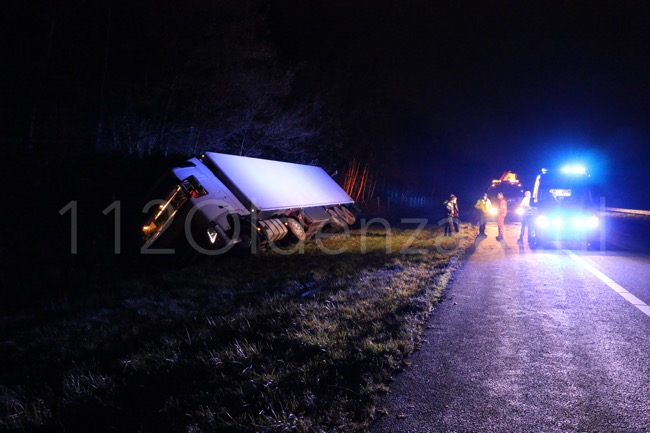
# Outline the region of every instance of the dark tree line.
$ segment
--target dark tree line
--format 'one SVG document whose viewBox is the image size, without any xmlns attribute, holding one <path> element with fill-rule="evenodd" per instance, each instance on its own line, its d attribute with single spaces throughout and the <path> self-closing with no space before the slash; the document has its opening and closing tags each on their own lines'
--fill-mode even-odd
<svg viewBox="0 0 650 433">
<path fill-rule="evenodd" d="M 261 2 L 247 0 L 237 1 L 143 2 L 70 0 L 62 2 L 36 2 L 14 12 L 6 29 L 9 64 L 2 82 L 6 85 L 2 137 L 10 156 L 27 154 L 45 159 L 61 155 L 109 151 L 141 157 L 154 154 L 190 154 L 210 150 L 252 156 L 267 156 L 302 162 L 333 154 L 341 144 L 341 123 L 325 110 L 326 103 L 319 92 L 296 92 L 296 74 L 302 66 L 299 62 L 279 59 L 272 40 L 267 7 Z"/>
<path fill-rule="evenodd" d="M 447 138 L 430 132 L 438 127 L 424 113 L 437 98 L 424 96 L 416 81 L 425 75 L 427 86 L 437 86 L 439 79 L 426 73 L 438 60 L 424 52 L 410 58 L 402 47 L 423 42 L 434 51 L 445 39 L 427 38 L 422 32 L 431 25 L 424 17 L 423 2 L 405 11 L 399 7 L 392 9 L 369 2 L 274 0 L 194 0 L 186 1 L 66 0 L 62 1 L 34 0 L 19 4 L 2 17 L 2 58 L 9 60 L 0 68 L 2 91 L 0 138 L 3 152 L 11 159 L 28 155 L 30 160 L 48 163 L 59 158 L 80 158 L 85 154 L 112 153 L 140 158 L 214 151 L 318 164 L 341 176 L 352 160 L 363 161 L 377 177 L 377 190 L 400 188 L 429 195 L 437 181 L 447 179 L 443 164 L 455 147 L 443 144 Z"/>
</svg>

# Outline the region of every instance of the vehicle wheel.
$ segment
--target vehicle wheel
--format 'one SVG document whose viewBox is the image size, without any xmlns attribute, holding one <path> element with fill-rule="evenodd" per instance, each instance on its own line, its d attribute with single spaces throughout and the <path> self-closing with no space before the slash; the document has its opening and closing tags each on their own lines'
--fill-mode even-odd
<svg viewBox="0 0 650 433">
<path fill-rule="evenodd" d="M 354 215 L 350 210 L 343 206 L 336 206 L 332 208 L 334 209 L 334 210 L 341 218 L 346 224 L 351 225 L 356 221 L 356 217 Z"/>
<path fill-rule="evenodd" d="M 300 222 L 293 218 L 287 218 L 284 223 L 288 230 L 287 234 L 284 238 L 280 240 L 279 245 L 295 245 L 305 241 L 307 236 L 305 231 L 303 227 Z"/>
<path fill-rule="evenodd" d="M 340 216 L 332 209 L 328 209 L 326 213 L 329 213 L 331 217 L 327 223 L 325 232 L 334 233 L 340 233 L 345 230 L 346 224 Z"/>
</svg>

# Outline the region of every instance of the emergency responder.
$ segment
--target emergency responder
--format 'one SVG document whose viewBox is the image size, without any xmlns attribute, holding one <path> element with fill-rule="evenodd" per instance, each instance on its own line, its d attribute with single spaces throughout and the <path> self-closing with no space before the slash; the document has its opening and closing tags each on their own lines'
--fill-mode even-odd
<svg viewBox="0 0 650 433">
<path fill-rule="evenodd" d="M 489 213 L 492 206 L 489 198 L 488 197 L 487 193 L 484 193 L 482 197 L 476 202 L 475 207 L 480 213 L 479 218 L 479 236 L 487 236 L 485 232 L 486 223 L 489 216 Z"/>
<path fill-rule="evenodd" d="M 530 244 L 532 238 L 531 231 L 532 227 L 533 213 L 534 209 L 530 206 L 531 192 L 529 191 L 525 191 L 525 194 L 520 203 L 519 207 L 522 213 L 521 218 L 521 228 L 520 235 L 518 239 L 518 243 L 523 243 L 525 232 L 527 235 L 527 242 Z"/>
<path fill-rule="evenodd" d="M 458 220 L 459 214 L 457 202 L 457 197 L 453 194 L 451 194 L 449 199 L 443 203 L 445 209 L 446 217 L 444 228 L 444 236 L 452 236 L 452 230 L 458 233 L 459 231 Z"/>
<path fill-rule="evenodd" d="M 499 241 L 503 240 L 505 220 L 508 211 L 507 206 L 507 202 L 504 197 L 503 193 L 499 192 L 497 197 L 498 199 L 498 216 L 497 218 L 498 236 L 495 238 Z"/>
</svg>

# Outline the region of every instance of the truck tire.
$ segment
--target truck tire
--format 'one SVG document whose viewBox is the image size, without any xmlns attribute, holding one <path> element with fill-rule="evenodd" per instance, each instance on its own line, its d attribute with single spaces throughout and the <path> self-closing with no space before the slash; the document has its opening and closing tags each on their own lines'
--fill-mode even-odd
<svg viewBox="0 0 650 433">
<path fill-rule="evenodd" d="M 343 206 L 337 206 L 333 207 L 334 210 L 341 218 L 346 224 L 351 225 L 356 221 L 356 218 L 353 213 Z"/>
<path fill-rule="evenodd" d="M 332 209 L 328 209 L 327 212 L 331 217 L 328 222 L 325 228 L 324 232 L 337 233 L 343 232 L 347 225 L 345 221 L 338 215 L 336 211 Z"/>
<path fill-rule="evenodd" d="M 290 234 L 295 237 L 298 242 L 302 242 L 306 240 L 306 233 L 301 223 L 293 218 L 288 218 L 285 222 Z"/>
<path fill-rule="evenodd" d="M 300 243 L 305 241 L 307 237 L 305 230 L 301 223 L 294 218 L 288 218 L 284 221 L 284 225 L 287 227 L 288 233 L 284 238 L 280 240 L 279 244 L 283 246 L 289 246 L 296 245 Z"/>
</svg>

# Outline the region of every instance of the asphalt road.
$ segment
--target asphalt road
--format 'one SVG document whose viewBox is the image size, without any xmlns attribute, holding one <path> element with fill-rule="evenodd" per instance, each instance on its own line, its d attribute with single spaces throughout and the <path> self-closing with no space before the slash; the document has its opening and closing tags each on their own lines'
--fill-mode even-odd
<svg viewBox="0 0 650 433">
<path fill-rule="evenodd" d="M 379 407 L 387 412 L 371 426 L 372 433 L 445 432 L 650 432 L 650 257 L 643 251 L 626 249 L 607 243 L 605 251 L 570 251 L 558 245 L 554 248 L 532 250 L 516 243 L 518 224 L 507 226 L 505 242 L 496 242 L 496 226 L 488 225 L 488 238 L 477 241 L 429 321 L 422 348 L 411 356 L 411 366 L 399 375 Z"/>
</svg>

